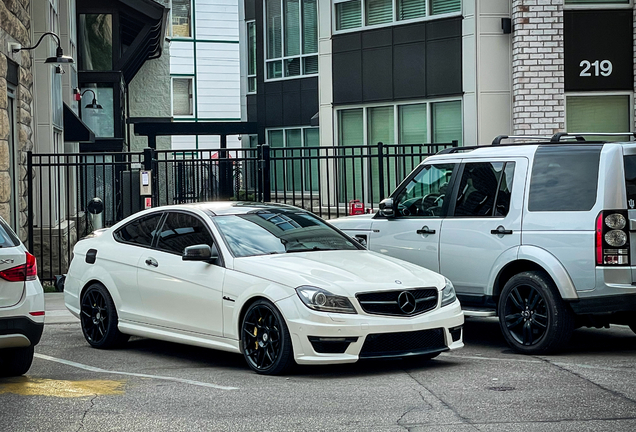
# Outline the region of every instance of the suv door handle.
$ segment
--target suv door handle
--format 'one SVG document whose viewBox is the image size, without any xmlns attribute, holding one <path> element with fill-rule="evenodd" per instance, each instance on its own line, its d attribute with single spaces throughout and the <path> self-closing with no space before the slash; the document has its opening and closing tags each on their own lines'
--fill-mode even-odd
<svg viewBox="0 0 636 432">
<path fill-rule="evenodd" d="M 148 258 L 145 260 L 145 264 L 149 266 L 156 267 L 158 267 L 158 262 L 153 258 Z"/>
<path fill-rule="evenodd" d="M 429 234 L 435 234 L 436 230 L 432 230 L 427 227 L 429 226 L 423 226 L 423 227 L 415 232 L 418 234 L 422 234 L 420 235 Z"/>
<path fill-rule="evenodd" d="M 494 230 L 491 230 L 491 234 L 500 235 L 504 235 L 513 234 L 513 231 L 511 230 L 507 230 L 502 226 L 501 225 Z"/>
</svg>

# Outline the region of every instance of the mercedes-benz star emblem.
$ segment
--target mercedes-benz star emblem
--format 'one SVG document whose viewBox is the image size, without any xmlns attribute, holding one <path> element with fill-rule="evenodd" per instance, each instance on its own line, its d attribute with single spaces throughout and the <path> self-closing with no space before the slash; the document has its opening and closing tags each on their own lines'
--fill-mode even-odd
<svg viewBox="0 0 636 432">
<path fill-rule="evenodd" d="M 412 314 L 416 309 L 416 301 L 414 295 L 408 291 L 404 291 L 399 294 L 398 299 L 398 305 L 401 311 L 406 314 Z"/>
</svg>

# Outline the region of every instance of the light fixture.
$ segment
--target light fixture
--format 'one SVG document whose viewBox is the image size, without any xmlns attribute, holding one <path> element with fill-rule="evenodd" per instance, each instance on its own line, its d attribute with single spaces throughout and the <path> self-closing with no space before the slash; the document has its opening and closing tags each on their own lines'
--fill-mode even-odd
<svg viewBox="0 0 636 432">
<path fill-rule="evenodd" d="M 99 104 L 98 104 L 96 99 L 96 95 L 94 91 L 90 89 L 88 89 L 81 93 L 81 97 L 82 96 L 87 92 L 91 92 L 93 95 L 93 99 L 91 103 L 86 105 L 85 108 L 94 109 L 103 109 L 103 107 Z"/>
<path fill-rule="evenodd" d="M 73 58 L 69 56 L 65 56 L 61 47 L 61 42 L 59 36 L 52 32 L 43 33 L 38 41 L 34 46 L 30 47 L 16 47 L 12 48 L 12 52 L 16 53 L 22 50 L 32 50 L 38 47 L 41 42 L 45 36 L 50 35 L 55 38 L 57 43 L 56 54 L 54 57 L 48 57 L 45 61 L 45 63 L 50 64 L 61 64 L 74 63 Z"/>
</svg>

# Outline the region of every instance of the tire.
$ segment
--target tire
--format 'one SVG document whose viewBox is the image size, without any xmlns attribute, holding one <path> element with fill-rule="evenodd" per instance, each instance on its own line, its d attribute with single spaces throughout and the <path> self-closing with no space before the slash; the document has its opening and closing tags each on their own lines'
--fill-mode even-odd
<svg viewBox="0 0 636 432">
<path fill-rule="evenodd" d="M 562 300 L 552 279 L 544 271 L 529 271 L 516 274 L 505 285 L 498 302 L 499 321 L 502 332 L 508 344 L 518 352 L 526 354 L 545 354 L 554 352 L 565 347 L 571 338 L 575 322 L 573 313 L 567 304 Z"/>
<path fill-rule="evenodd" d="M 34 355 L 34 348 L 32 344 L 30 347 L 12 348 L 0 350 L 0 376 L 7 377 L 19 376 L 25 374 L 31 367 Z"/>
<path fill-rule="evenodd" d="M 106 288 L 99 284 L 93 284 L 86 289 L 81 298 L 80 313 L 80 318 L 82 330 L 85 338 L 92 347 L 100 349 L 108 349 L 122 346 L 129 339 L 129 335 L 122 334 L 118 329 L 118 315 L 113 301 Z"/>
<path fill-rule="evenodd" d="M 293 357 L 293 350 L 288 329 L 283 317 L 274 305 L 266 300 L 258 300 L 249 306 L 243 318 L 241 325 L 241 350 L 247 363 L 256 373 L 270 375 L 278 375 L 287 372 L 295 363 Z"/>
</svg>

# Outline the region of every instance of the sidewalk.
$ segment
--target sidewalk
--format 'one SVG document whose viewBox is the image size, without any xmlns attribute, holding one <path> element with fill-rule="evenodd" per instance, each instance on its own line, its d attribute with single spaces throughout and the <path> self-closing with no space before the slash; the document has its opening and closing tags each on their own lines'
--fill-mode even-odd
<svg viewBox="0 0 636 432">
<path fill-rule="evenodd" d="M 56 292 L 52 293 L 45 293 L 45 324 L 55 324 L 74 323 L 79 322 L 79 319 L 74 317 L 66 308 L 64 304 L 64 293 L 60 292 Z"/>
</svg>

